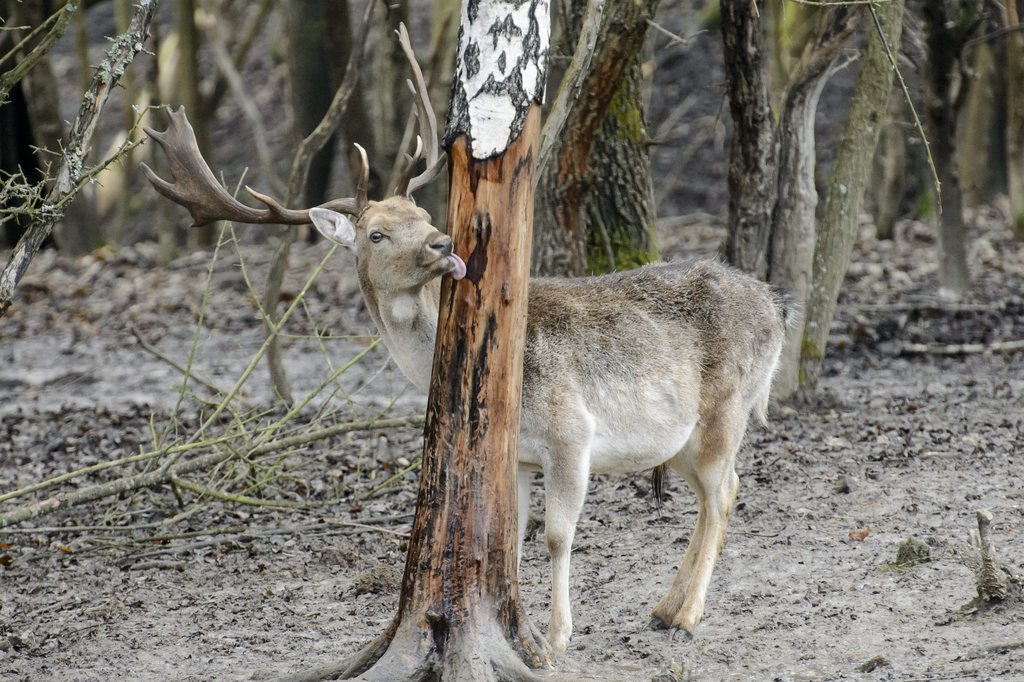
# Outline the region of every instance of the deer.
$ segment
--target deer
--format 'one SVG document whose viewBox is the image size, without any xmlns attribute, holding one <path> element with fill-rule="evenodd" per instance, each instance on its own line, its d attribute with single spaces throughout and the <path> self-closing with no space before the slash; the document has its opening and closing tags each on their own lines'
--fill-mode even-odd
<svg viewBox="0 0 1024 682">
<path fill-rule="evenodd" d="M 551 565 L 551 599 L 547 641 L 554 651 L 566 651 L 573 628 L 569 590 L 571 548 L 592 474 L 629 473 L 668 467 L 688 483 L 697 500 L 697 520 L 671 586 L 653 608 L 651 626 L 694 635 L 704 613 L 706 597 L 739 485 L 735 462 L 751 416 L 763 423 L 787 325 L 793 323 L 794 309 L 787 294 L 715 260 L 651 264 L 632 271 L 578 278 L 539 277 L 530 279 L 521 409 L 518 488 L 518 543 L 522 555 L 533 471 L 542 471 L 545 497 L 544 532 Z M 171 113 L 167 131 L 145 131 L 166 152 L 174 182 L 165 181 L 143 163 L 142 169 L 158 192 L 188 209 L 196 226 L 216 220 L 314 226 L 323 237 L 353 253 L 362 299 L 395 363 L 415 387 L 429 392 L 442 277 L 449 276 L 461 287 L 467 264 L 454 252 L 452 239 L 434 226 L 430 215 L 415 203 L 412 194 L 434 180 L 444 166 L 426 86 L 403 26 L 397 33 L 414 75 L 410 82 L 421 132 L 394 195 L 375 202 L 367 198 L 368 163 L 364 149 L 356 144 L 363 163 L 355 197 L 336 199 L 309 209 L 288 209 L 271 197 L 246 188 L 264 207 L 255 209 L 228 195 L 202 157 L 183 108 Z M 413 175 L 422 161 L 426 170 Z"/>
</svg>

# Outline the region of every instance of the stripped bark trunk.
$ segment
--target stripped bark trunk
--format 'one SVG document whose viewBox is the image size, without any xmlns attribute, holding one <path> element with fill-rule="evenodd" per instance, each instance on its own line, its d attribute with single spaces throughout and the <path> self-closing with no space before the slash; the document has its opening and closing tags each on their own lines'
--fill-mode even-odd
<svg viewBox="0 0 1024 682">
<path fill-rule="evenodd" d="M 730 147 L 728 183 L 729 187 L 729 212 L 727 233 L 722 255 L 730 264 L 761 279 L 766 278 L 768 248 L 771 231 L 771 214 L 777 198 L 777 163 L 775 141 L 775 129 L 768 86 L 764 31 L 756 4 L 751 0 L 721 3 L 721 28 L 723 36 L 727 92 L 733 124 L 733 137 Z"/>
<path fill-rule="evenodd" d="M 464 4 L 458 64 L 447 133 L 451 187 L 447 223 L 457 253 L 465 254 L 467 277 L 457 282 L 447 278 L 442 283 L 438 331 L 425 431 L 424 455 L 415 517 L 397 613 L 387 630 L 352 660 L 308 673 L 295 679 L 322 679 L 328 676 L 374 680 L 435 679 L 470 680 L 531 678 L 530 669 L 547 664 L 547 646 L 530 624 L 521 603 L 517 581 L 516 482 L 518 434 L 535 175 L 549 25 L 547 4 L 540 0 Z"/>
<path fill-rule="evenodd" d="M 808 295 L 802 339 L 800 344 L 799 373 L 801 390 L 807 392 L 815 390 L 821 374 L 827 339 L 839 292 L 850 258 L 857 231 L 859 213 L 882 123 L 885 117 L 894 76 L 885 45 L 898 45 L 901 33 L 904 0 L 894 0 L 879 5 L 874 10 L 884 39 L 875 33 L 871 36 L 866 56 L 860 70 L 835 168 L 830 180 L 829 191 L 815 247 L 813 263 L 813 282 Z"/>
<path fill-rule="evenodd" d="M 861 7 L 845 6 L 823 10 L 819 16 L 814 35 L 807 45 L 791 76 L 777 133 L 779 153 L 777 201 L 773 211 L 768 261 L 768 281 L 789 291 L 799 307 L 804 305 L 810 285 L 817 219 L 816 210 L 818 199 L 815 177 L 816 158 L 815 154 L 814 123 L 819 97 L 839 50 L 855 29 L 862 15 Z M 802 331 L 799 324 L 789 328 L 773 390 L 776 398 L 785 399 L 791 396 L 799 386 L 798 372 Z"/>
<path fill-rule="evenodd" d="M 653 16 L 658 0 L 612 3 L 605 0 L 565 3 L 566 43 L 575 47 L 571 64 L 565 74 L 543 130 L 536 215 L 537 227 L 533 248 L 533 270 L 536 275 L 572 275 L 632 267 L 653 259 L 653 202 L 641 90 L 640 54 L 649 18 Z M 588 264 L 593 255 L 594 268 Z"/>
</svg>

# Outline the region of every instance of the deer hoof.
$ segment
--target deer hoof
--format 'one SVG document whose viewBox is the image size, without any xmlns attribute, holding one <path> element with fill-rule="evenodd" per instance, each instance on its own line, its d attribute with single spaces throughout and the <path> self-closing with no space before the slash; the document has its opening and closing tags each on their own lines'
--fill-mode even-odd
<svg viewBox="0 0 1024 682">
<path fill-rule="evenodd" d="M 695 636 L 694 632 L 696 628 L 678 624 L 668 624 L 658 616 L 653 616 L 647 628 L 654 631 L 669 630 L 669 640 L 675 642 L 678 634 L 684 642 L 693 640 Z"/>
<path fill-rule="evenodd" d="M 670 627 L 659 617 L 655 616 L 649 621 L 648 629 L 655 631 L 658 631 L 667 629 Z"/>
</svg>

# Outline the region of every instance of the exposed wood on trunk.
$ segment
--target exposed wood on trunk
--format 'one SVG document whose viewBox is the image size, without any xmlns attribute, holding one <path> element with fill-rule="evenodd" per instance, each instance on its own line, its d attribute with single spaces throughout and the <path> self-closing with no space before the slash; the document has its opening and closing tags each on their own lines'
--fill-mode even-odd
<svg viewBox="0 0 1024 682">
<path fill-rule="evenodd" d="M 774 124 L 767 82 L 767 59 L 764 34 L 756 3 L 748 0 L 721 3 L 721 25 L 725 56 L 726 86 L 733 123 L 733 138 L 730 148 L 729 171 L 729 211 L 728 228 L 723 255 L 729 263 L 762 279 L 767 275 L 767 257 L 771 228 L 771 213 L 777 199 L 777 166 Z"/>
<path fill-rule="evenodd" d="M 816 156 L 815 152 L 814 123 L 819 97 L 839 50 L 854 31 L 862 15 L 861 7 L 848 6 L 831 8 L 820 13 L 813 37 L 807 44 L 791 75 L 777 132 L 778 156 L 778 178 L 777 201 L 773 213 L 768 259 L 768 281 L 789 290 L 797 305 L 802 307 L 807 298 L 814 252 L 818 197 L 815 182 Z M 799 324 L 788 330 L 773 393 L 777 398 L 785 399 L 797 389 L 801 331 Z"/>
<path fill-rule="evenodd" d="M 861 205 L 882 123 L 887 109 L 894 76 L 883 40 L 876 34 L 872 34 L 865 59 L 862 64 L 833 173 L 814 252 L 812 285 L 808 295 L 802 340 L 799 346 L 799 376 L 801 388 L 812 392 L 821 374 L 825 347 L 840 288 L 848 266 L 857 230 Z M 902 29 L 903 0 L 894 0 L 874 8 L 887 45 L 898 45 Z"/>
<path fill-rule="evenodd" d="M 350 661 L 309 672 L 295 679 L 320 679 L 330 675 L 369 680 L 442 679 L 461 680 L 532 679 L 530 670 L 548 664 L 547 644 L 528 621 L 520 599 L 517 577 L 517 454 L 535 177 L 549 26 L 547 2 L 513 0 L 486 5 L 464 4 L 460 37 L 459 66 L 448 124 L 450 187 L 447 224 L 456 252 L 465 258 L 466 277 L 442 280 L 438 326 L 426 420 L 424 453 L 417 504 L 397 614 L 388 628 Z"/>
</svg>

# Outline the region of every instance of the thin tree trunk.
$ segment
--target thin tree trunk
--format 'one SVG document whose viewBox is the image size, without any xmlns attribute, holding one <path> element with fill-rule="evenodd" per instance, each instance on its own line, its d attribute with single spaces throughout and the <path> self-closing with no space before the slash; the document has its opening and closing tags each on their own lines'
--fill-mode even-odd
<svg viewBox="0 0 1024 682">
<path fill-rule="evenodd" d="M 408 89 L 406 85 L 408 66 L 402 53 L 393 38 L 400 23 L 408 24 L 409 7 L 407 3 L 402 2 L 389 5 L 387 10 L 379 19 L 380 37 L 378 41 L 374 64 L 375 86 L 374 90 L 376 110 L 376 138 L 379 142 L 379 153 L 382 160 L 381 168 L 390 168 L 384 179 L 386 193 L 394 190 L 404 166 L 402 143 L 410 113 Z"/>
<path fill-rule="evenodd" d="M 839 50 L 853 32 L 862 15 L 861 7 L 849 6 L 822 10 L 815 30 L 792 74 L 777 132 L 778 146 L 778 186 L 777 201 L 773 212 L 768 261 L 768 281 L 788 289 L 799 307 L 805 303 L 810 282 L 816 230 L 816 210 L 818 199 L 815 177 L 816 158 L 814 132 L 814 123 L 819 97 Z M 800 325 L 794 325 L 788 330 L 773 391 L 775 398 L 786 399 L 799 387 L 798 371 L 801 333 Z"/>
<path fill-rule="evenodd" d="M 827 339 L 839 292 L 850 258 L 857 231 L 859 213 L 881 127 L 887 108 L 894 75 L 883 41 L 877 34 L 872 34 L 865 59 L 862 63 L 835 167 L 829 183 L 829 191 L 815 248 L 813 264 L 813 283 L 807 301 L 799 367 L 801 390 L 808 392 L 815 390 L 821 372 Z M 903 0 L 879 4 L 875 10 L 885 42 L 892 47 L 899 44 L 902 26 Z"/>
<path fill-rule="evenodd" d="M 174 29 L 177 36 L 177 52 L 175 81 L 177 102 L 189 111 L 200 112 L 198 54 L 200 38 L 198 29 L 195 23 L 196 0 L 176 0 L 174 8 Z M 212 224 L 194 230 L 189 233 L 197 246 L 206 247 L 213 245 L 216 232 L 216 225 Z M 192 121 L 200 151 L 204 153 L 208 151 L 207 120 L 198 116 Z"/>
<path fill-rule="evenodd" d="M 302 195 L 311 171 L 312 163 L 317 154 L 333 137 L 349 106 L 350 101 L 358 86 L 367 29 L 371 20 L 374 2 L 366 5 L 356 42 L 349 56 L 349 61 L 340 85 L 322 119 L 316 126 L 298 145 L 292 161 L 283 202 L 285 206 L 294 205 Z M 277 307 L 284 278 L 287 271 L 291 245 L 295 242 L 297 233 L 292 227 L 278 226 L 272 231 L 276 244 L 263 294 L 263 310 L 267 317 L 263 323 L 269 335 L 280 318 Z M 270 340 L 266 356 L 272 385 L 276 395 L 284 403 L 289 405 L 294 402 L 281 355 L 279 337 L 275 334 Z"/>
<path fill-rule="evenodd" d="M 965 103 L 962 126 L 963 132 L 960 140 L 963 202 L 965 207 L 976 208 L 992 198 L 993 172 L 1000 156 L 997 146 L 1002 136 L 995 133 L 1000 116 L 996 115 L 1002 100 L 996 99 L 995 81 L 1004 77 L 997 67 L 992 46 L 982 42 L 974 51 L 972 69 L 973 75 L 971 87 Z"/>
<path fill-rule="evenodd" d="M 941 188 L 938 232 L 941 253 L 939 275 L 942 294 L 957 299 L 971 286 L 967 263 L 957 149 L 957 126 L 959 112 L 968 88 L 962 77 L 960 66 L 964 45 L 981 23 L 981 0 L 947 6 L 947 0 L 935 0 L 923 4 L 927 54 L 924 80 L 926 105 L 926 122 L 933 157 Z"/>
<path fill-rule="evenodd" d="M 1007 158 L 1008 192 L 1010 203 L 1010 215 L 1016 239 L 1024 241 L 1024 32 L 1017 30 L 1007 35 L 1005 75 L 1007 92 L 1006 152 Z M 1005 26 L 1018 26 L 1021 22 L 1021 14 L 1018 10 L 1017 0 L 1004 0 Z"/>
<path fill-rule="evenodd" d="M 728 182 L 729 186 L 729 210 L 728 227 L 723 256 L 731 264 L 763 280 L 768 272 L 767 258 L 771 229 L 771 214 L 777 198 L 777 165 L 774 124 L 767 79 L 767 59 L 764 33 L 757 4 L 752 0 L 721 3 L 721 28 L 724 46 L 726 85 L 733 125 L 733 137 L 730 147 Z"/>
<path fill-rule="evenodd" d="M 548 275 L 581 275 L 591 271 L 630 267 L 651 259 L 654 250 L 650 227 L 653 222 L 653 203 L 642 106 L 639 60 L 648 21 L 657 6 L 656 0 L 615 3 L 593 0 L 585 5 L 571 5 L 564 10 L 568 43 L 576 46 L 543 130 L 536 215 L 537 229 L 533 249 L 533 272 Z M 588 267 L 588 244 L 593 245 L 598 267 Z M 577 9 L 583 18 L 574 18 Z"/>
<path fill-rule="evenodd" d="M 887 117 L 881 128 L 879 143 L 872 170 L 869 193 L 871 200 L 871 207 L 877 239 L 893 240 L 895 223 L 899 215 L 906 189 L 905 178 L 907 171 L 906 136 L 901 123 L 901 113 L 904 109 L 904 101 L 902 92 L 895 91 L 890 94 Z"/>
</svg>

